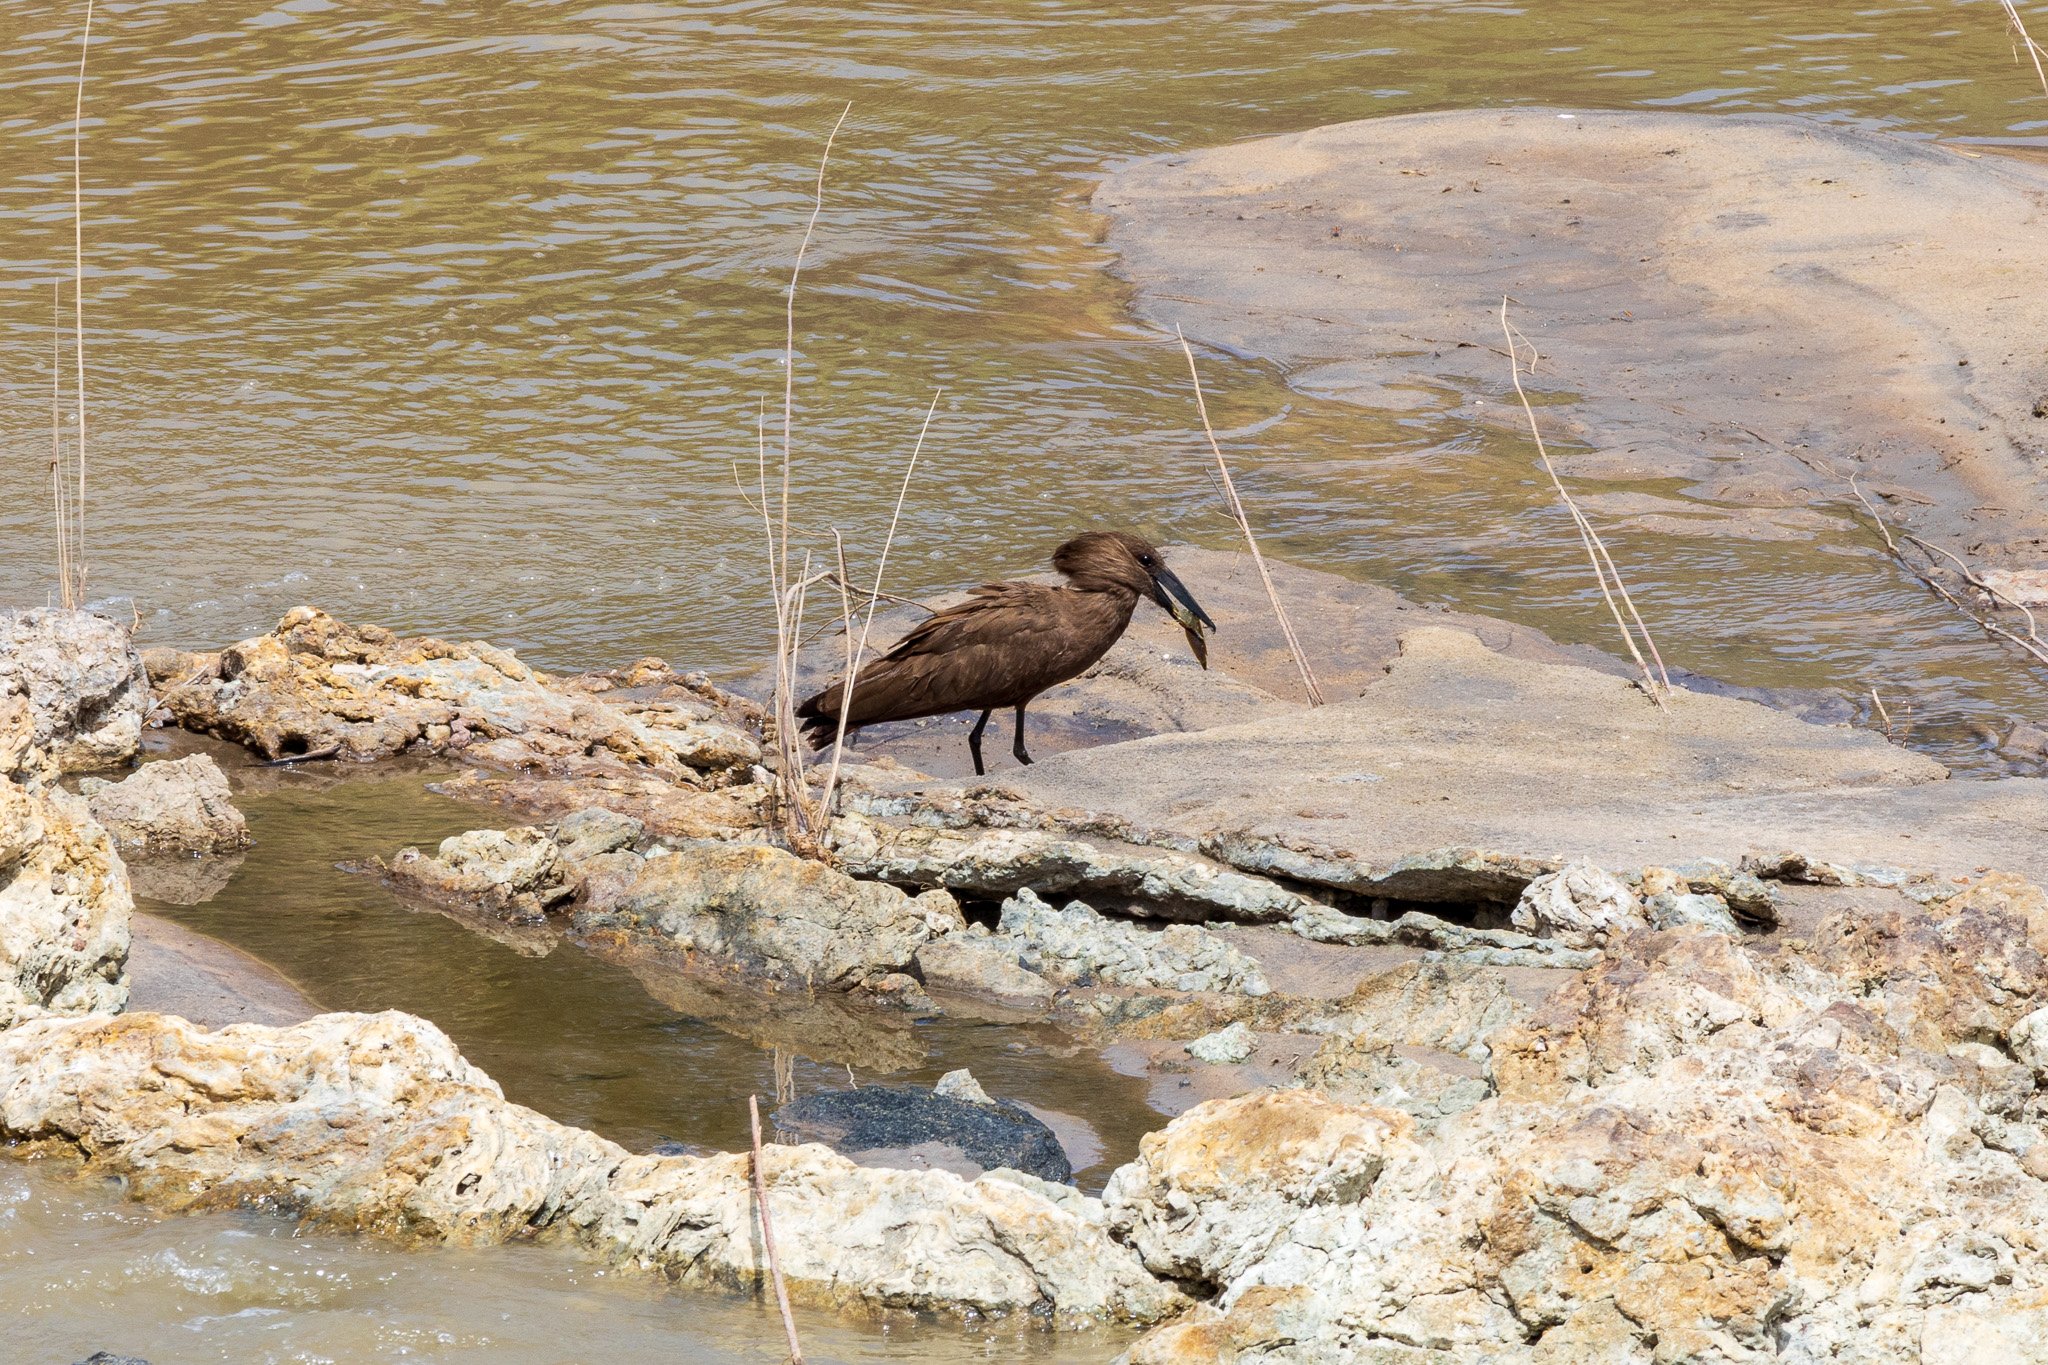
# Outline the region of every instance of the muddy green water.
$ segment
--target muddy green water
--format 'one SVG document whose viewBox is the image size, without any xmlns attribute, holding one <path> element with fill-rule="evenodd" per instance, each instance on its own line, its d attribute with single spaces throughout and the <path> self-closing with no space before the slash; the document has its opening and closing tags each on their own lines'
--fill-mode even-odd
<svg viewBox="0 0 2048 1365">
<path fill-rule="evenodd" d="M 839 525 L 863 561 L 878 543 L 918 412 L 945 390 L 895 558 L 894 588 L 923 594 L 1032 566 L 1070 529 L 1104 521 L 1218 546 L 1231 541 L 1196 443 L 1176 353 L 1129 319 L 1085 202 L 1099 170 L 1121 159 L 1378 114 L 1509 103 L 1798 112 L 1914 136 L 2043 143 L 2048 103 L 2013 60 L 1990 0 L 1849 9 L 1778 3 L 1340 3 L 835 5 L 164 3 L 100 5 L 85 120 L 95 597 L 139 613 L 146 643 L 210 644 L 256 632 L 300 600 L 403 628 L 492 638 L 550 666 L 583 666 L 657 653 L 694 666 L 740 669 L 764 647 L 758 528 L 731 475 L 754 455 L 757 404 L 780 389 L 781 300 L 824 131 L 852 100 L 801 301 L 797 364 L 799 537 L 820 548 Z M 405 1258 L 248 1219 L 169 1221 L 0 1167 L 11 1221 L 0 1299 L 44 1360 L 109 1344 L 172 1359 L 763 1359 L 755 1311 L 619 1285 L 528 1253 Z M 519 1099 L 630 1142 L 733 1143 L 740 1097 L 772 1086 L 772 1056 L 570 947 L 532 959 L 326 869 L 471 823 L 403 777 L 377 787 L 282 786 L 249 802 L 261 845 L 218 899 L 172 913 L 283 965 L 330 1007 L 414 1009 L 440 1022 Z M 1601 644 L 1608 634 L 1568 525 L 1512 435 L 1307 399 L 1266 366 L 1209 357 L 1218 421 L 1274 553 Z M 1843 531 L 1793 545 L 1621 535 L 1612 540 L 1673 663 L 1744 684 L 1860 694 L 1874 683 L 1915 710 L 1914 743 L 1967 770 L 2001 768 L 1994 743 L 2015 718 L 2048 719 L 2043 689 L 1897 573 L 1866 539 Z M 45 600 L 50 281 L 70 268 L 69 129 L 79 5 L 8 0 L 0 32 L 0 603 Z M 1116 1160 L 1147 1120 L 1138 1093 L 1041 1038 L 962 1022 L 909 1030 L 900 1076 L 966 1063 L 1022 1096 L 1087 1116 Z M 818 1346 L 821 1358 L 1017 1358 L 945 1329 Z M 799 1083 L 828 1080 L 833 1048 L 814 1044 Z M 76 1330 L 114 1317 L 136 1327 L 119 1341 Z"/>
</svg>

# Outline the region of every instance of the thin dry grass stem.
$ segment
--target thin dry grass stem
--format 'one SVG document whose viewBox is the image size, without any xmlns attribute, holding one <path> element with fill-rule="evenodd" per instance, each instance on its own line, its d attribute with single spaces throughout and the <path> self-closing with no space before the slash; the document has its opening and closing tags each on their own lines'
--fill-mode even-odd
<svg viewBox="0 0 2048 1365">
<path fill-rule="evenodd" d="M 66 611 L 75 608 L 70 560 L 71 534 L 65 489 L 66 479 L 62 450 L 62 406 L 61 383 L 63 364 L 61 286 L 61 281 L 53 283 L 52 378 L 52 444 L 50 462 L 58 580 L 58 600 Z"/>
<path fill-rule="evenodd" d="M 829 134 L 819 162 L 812 210 L 794 262 L 786 297 L 785 380 L 783 403 L 781 504 L 780 509 L 781 571 L 786 578 L 789 536 L 790 484 L 793 442 L 793 424 L 795 309 L 799 282 L 804 260 L 822 210 L 827 167 L 833 144 L 851 108 L 849 101 Z"/>
<path fill-rule="evenodd" d="M 851 700 L 866 650 L 882 589 L 888 559 L 915 471 L 938 404 L 944 393 L 936 390 L 922 422 L 902 479 L 891 520 L 877 564 L 874 585 L 867 595 L 867 608 L 857 643 L 852 637 L 849 605 L 847 628 L 849 646 L 834 744 L 833 759 L 820 801 L 824 819 L 829 822 L 841 767 Z M 839 564 L 842 602 L 846 601 L 847 577 L 842 546 Z M 835 545 L 840 540 L 835 528 Z"/>
<path fill-rule="evenodd" d="M 1513 386 L 1523 408 L 1543 467 L 1574 522 L 1595 573 L 1602 595 L 1633 659 L 1643 673 L 1644 691 L 1664 710 L 1672 684 L 1649 629 L 1638 612 L 1607 547 L 1562 482 L 1548 454 L 1532 404 L 1521 381 L 1523 348 L 1527 349 L 1531 372 L 1541 355 L 1511 323 L 1508 316 L 1509 300 L 1504 297 L 1499 316 L 1508 348 Z M 1655 662 L 1654 670 L 1637 643 L 1637 633 Z"/>
<path fill-rule="evenodd" d="M 2048 57 L 2048 52 L 2030 36 L 2014 0 L 1999 0 L 2006 16 L 2009 34 L 2013 40 L 2015 50 L 2014 57 L 2016 62 L 2022 49 L 2030 59 L 2044 91 L 2048 95 L 2048 67 L 2044 67 L 2044 57 Z"/>
<path fill-rule="evenodd" d="M 786 1337 L 790 1365 L 803 1365 L 803 1359 L 794 1321 L 775 1246 L 762 1163 L 761 1128 L 757 1096 L 749 1095 L 753 1183 L 761 1227 L 763 1245 Z"/>
<path fill-rule="evenodd" d="M 1915 563 L 1905 552 L 1894 533 L 1852 475 L 1848 479 L 1849 488 L 1863 508 L 1895 561 L 1918 579 L 1927 588 L 1977 624 L 1986 633 L 2010 643 L 2039 662 L 2048 665 L 2048 644 L 2037 632 L 2033 615 L 2026 607 L 1982 580 L 1966 563 L 1949 552 L 1909 534 L 1901 533 L 1906 542 L 1921 550 L 1931 562 L 1925 567 Z M 1955 563 L 1966 585 L 2017 608 L 2027 615 L 2028 634 L 2023 636 L 1988 618 L 1935 576 L 1933 562 L 1936 551 Z"/>
<path fill-rule="evenodd" d="M 83 607 L 86 597 L 87 575 L 87 404 L 85 358 L 82 169 L 82 133 L 83 99 L 95 0 L 87 0 L 82 36 L 73 125 L 74 290 L 74 323 L 77 442 L 75 515 L 77 531 L 74 551 L 70 560 L 72 585 L 67 606 Z"/>
<path fill-rule="evenodd" d="M 2027 621 L 2027 639 L 2042 644 L 2037 621 L 2033 612 L 2025 603 L 2001 590 L 1982 578 L 1961 558 L 1945 548 L 1909 533 L 1901 532 L 1901 538 L 1927 554 L 1931 560 L 1937 556 L 1945 558 L 1953 564 L 1968 585 L 1992 598 L 2018 610 Z"/>
<path fill-rule="evenodd" d="M 818 823 L 810 801 L 794 713 L 795 660 L 802 641 L 801 621 L 804 591 L 810 583 L 807 555 L 803 584 L 790 583 L 790 518 L 792 502 L 795 335 L 796 300 L 804 261 L 822 211 L 827 169 L 832 148 L 851 108 L 850 102 L 836 121 L 820 156 L 812 209 L 794 261 L 786 295 L 784 368 L 779 503 L 770 502 L 766 450 L 766 406 L 764 400 L 757 431 L 757 465 L 761 511 L 767 536 L 770 585 L 776 601 L 777 646 L 773 705 L 778 803 L 784 836 L 792 849 L 808 856 L 822 852 L 817 837 Z"/>
<path fill-rule="evenodd" d="M 1310 706 L 1323 706 L 1324 697 L 1280 599 L 1250 526 L 1248 516 L 1236 490 L 1207 411 L 1205 398 L 1192 348 L 1176 326 L 1175 331 L 1189 367 L 1194 395 L 1202 426 L 1215 459 L 1227 507 L 1243 535 L 1285 640 L 1302 679 Z"/>
</svg>

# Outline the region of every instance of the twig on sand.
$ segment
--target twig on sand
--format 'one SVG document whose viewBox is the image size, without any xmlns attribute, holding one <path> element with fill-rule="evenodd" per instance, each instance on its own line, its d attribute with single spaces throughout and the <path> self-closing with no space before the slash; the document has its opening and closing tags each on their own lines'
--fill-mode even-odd
<svg viewBox="0 0 2048 1365">
<path fill-rule="evenodd" d="M 930 426 L 943 393 L 942 389 L 935 392 L 922 423 L 906 468 L 878 562 L 873 587 L 868 594 L 867 608 L 857 643 L 853 640 L 851 616 L 853 609 L 848 604 L 846 630 L 849 643 L 846 669 L 842 685 L 833 759 L 820 800 L 823 818 L 829 822 L 843 753 L 851 701 L 882 591 L 881 585 L 908 491 Z M 846 604 L 847 574 L 842 546 L 839 551 L 839 578 L 843 604 Z M 835 546 L 839 541 L 839 532 L 834 529 Z"/>
<path fill-rule="evenodd" d="M 803 1359 L 791 1310 L 775 1247 L 762 1163 L 761 1129 L 757 1096 L 750 1094 L 749 1103 L 752 1149 L 752 1177 L 761 1227 L 764 1248 L 789 1350 L 790 1365 L 803 1365 Z"/>
<path fill-rule="evenodd" d="M 1896 536 L 1851 474 L 1847 485 L 1867 514 L 1895 561 L 1932 591 L 1991 635 L 2009 642 L 2042 664 L 2048 664 L 2048 643 L 2039 635 L 2032 612 L 2023 604 L 1984 581 L 1966 563 L 1952 553 L 1915 536 L 1903 532 Z M 2020 609 L 2028 623 L 2025 637 L 2002 626 L 1974 608 L 1933 574 L 1937 553 L 1955 563 L 1966 585 Z M 1900 543 L 1901 539 L 1919 549 L 1930 561 L 1925 567 L 1908 558 Z"/>
<path fill-rule="evenodd" d="M 1216 462 L 1227 507 L 1242 532 L 1282 633 L 1301 676 L 1310 705 L 1321 706 L 1325 700 L 1306 656 L 1287 616 L 1257 543 L 1241 500 L 1238 495 L 1206 409 L 1206 403 L 1193 350 L 1177 326 L 1176 334 L 1188 363 L 1195 400 L 1202 425 Z"/>
<path fill-rule="evenodd" d="M 1672 687 L 1667 671 L 1648 628 L 1636 608 L 1607 547 L 1561 481 L 1544 444 L 1534 409 L 1521 381 L 1523 349 L 1527 349 L 1531 371 L 1539 358 L 1536 348 L 1508 321 L 1509 300 L 1504 296 L 1499 314 L 1508 347 L 1513 386 L 1523 407 L 1543 467 L 1574 522 L 1595 572 L 1604 598 L 1629 651 L 1642 672 L 1645 692 L 1664 710 Z M 1655 664 L 1654 672 L 1636 643 L 1637 632 Z"/>
<path fill-rule="evenodd" d="M 2007 26 L 2015 48 L 2014 58 L 2017 62 L 2021 49 L 2030 58 L 2044 92 L 2048 95 L 2048 67 L 2044 67 L 2044 56 L 2048 56 L 2048 50 L 2034 40 L 2028 32 L 2023 22 L 2015 0 L 1999 0 L 2007 19 Z"/>
</svg>

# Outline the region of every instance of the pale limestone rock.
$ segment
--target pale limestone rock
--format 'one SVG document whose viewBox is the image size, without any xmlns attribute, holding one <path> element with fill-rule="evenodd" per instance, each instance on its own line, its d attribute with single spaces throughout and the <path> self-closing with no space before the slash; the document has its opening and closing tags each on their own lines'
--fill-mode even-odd
<svg viewBox="0 0 2048 1365">
<path fill-rule="evenodd" d="M 508 652 L 485 644 L 401 638 L 377 626 L 349 626 L 307 606 L 289 612 L 272 633 L 245 640 L 211 656 L 152 651 L 150 659 L 165 707 L 182 727 L 232 740 L 273 758 L 318 754 L 360 760 L 400 753 L 454 753 L 493 767 L 599 777 L 652 777 L 702 786 L 725 786 L 747 780 L 762 750 L 744 727 L 746 705 L 695 677 L 674 675 L 652 660 L 626 672 L 557 680 L 537 672 Z"/>
<path fill-rule="evenodd" d="M 961 1068 L 944 1074 L 933 1088 L 933 1094 L 946 1098 L 982 1105 L 991 1105 L 995 1103 L 968 1068 Z"/>
<path fill-rule="evenodd" d="M 857 880 L 826 866 L 765 845 L 689 842 L 645 858 L 620 852 L 592 862 L 573 921 L 580 932 L 622 931 L 659 936 L 676 946 L 782 982 L 829 990 L 851 990 L 908 968 L 926 943 L 966 927 L 960 910 L 948 892 L 932 891 L 913 897 L 892 885 Z"/>
<path fill-rule="evenodd" d="M 150 763 L 117 783 L 88 777 L 80 785 L 94 817 L 128 854 L 229 852 L 247 847 L 250 841 L 246 820 L 234 805 L 226 776 L 212 757 L 196 754 L 183 759 Z"/>
<path fill-rule="evenodd" d="M 611 1261 L 662 1271 L 686 1284 L 758 1290 L 765 1270 L 747 1155 L 641 1156 L 511 1103 L 427 1021 L 398 1013 L 322 1015 L 285 1029 L 245 1024 L 210 1032 L 168 1015 L 28 1022 L 0 1036 L 0 1137 L 73 1147 L 94 1171 L 125 1177 L 136 1194 L 178 1209 L 270 1204 L 317 1223 L 409 1240 L 491 1244 L 532 1236 L 570 1242 Z M 782 1270 L 799 1302 L 983 1315 L 1044 1312 L 1061 1326 L 1096 1321 L 1157 1322 L 1186 1303 L 1107 1236 L 1099 1204 L 1077 1197 L 1052 1200 L 1017 1178 L 966 1180 L 944 1172 L 863 1169 L 819 1146 L 767 1146 L 762 1159 Z"/>
<path fill-rule="evenodd" d="M 1356 1206 L 1369 1194 L 1388 1161 L 1409 1154 L 1411 1119 L 1398 1113 L 1347 1106 L 1307 1091 L 1262 1091 L 1203 1105 L 1141 1141 L 1139 1158 L 1114 1172 L 1104 1192 L 1103 1204 L 1116 1235 L 1139 1252 L 1150 1270 L 1177 1280 L 1224 1288 L 1262 1259 L 1270 1243 L 1311 1208 Z"/>
<path fill-rule="evenodd" d="M 1752 952 L 1737 939 L 1696 929 L 1631 934 L 1609 944 L 1606 961 L 1485 1041 L 1498 1094 L 1377 1145 L 1374 1177 L 1346 1199 L 1301 1198 L 1317 1164 L 1301 1157 L 1323 1134 L 1392 1121 L 1385 1109 L 1340 1105 L 1319 1096 L 1247 1097 L 1200 1106 L 1145 1141 L 1139 1160 L 1115 1175 L 1104 1199 L 1112 1221 L 1157 1271 L 1217 1290 L 1211 1304 L 1133 1347 L 1131 1362 L 1328 1361 L 1551 1362 L 2048 1360 L 2040 1327 L 2048 1290 L 2048 1100 L 2033 1069 L 2048 998 L 2048 897 L 2024 882 L 1993 876 L 1922 910 L 1849 910 L 1822 923 L 1805 944 Z"/>
<path fill-rule="evenodd" d="M 1346 914 L 1324 906 L 1311 904 L 1299 910 L 1288 925 L 1295 933 L 1316 942 L 1362 946 L 1398 945 L 1429 948 L 1472 965 L 1578 968 L 1590 966 L 1599 960 L 1598 952 L 1516 932 L 1465 927 L 1413 910 L 1390 922 Z"/>
<path fill-rule="evenodd" d="M 1256 1048 L 1256 1036 L 1245 1021 L 1238 1021 L 1220 1030 L 1203 1036 L 1185 1045 L 1185 1051 L 1197 1060 L 1214 1064 L 1234 1064 L 1244 1062 Z"/>
<path fill-rule="evenodd" d="M 1197 856 L 1171 850 L 1110 848 L 1083 838 L 1039 830 L 1011 828 L 945 828 L 922 825 L 896 826 L 856 813 L 833 820 L 834 851 L 848 871 L 862 877 L 938 886 L 982 896 L 1012 896 L 1027 889 L 1043 895 L 1089 895 L 1104 903 L 1127 904 L 1133 913 L 1166 919 L 1256 923 L 1286 921 L 1314 903 L 1263 878 L 1234 871 Z"/>
<path fill-rule="evenodd" d="M 1396 1044 L 1363 1038 L 1338 1036 L 1329 1039 L 1298 1067 L 1296 1074 L 1305 1086 L 1343 1101 L 1401 1110 L 1426 1125 L 1473 1108 L 1493 1093 L 1491 1084 L 1481 1075 L 1467 1074 L 1396 1053 Z"/>
<path fill-rule="evenodd" d="M 37 741 L 33 708 L 25 681 L 10 673 L 0 673 L 0 780 L 39 785 L 58 776 L 58 768 Z"/>
<path fill-rule="evenodd" d="M 1718 895 L 1686 892 L 1662 892 L 1649 896 L 1645 908 L 1650 924 L 1657 929 L 1674 929 L 1684 927 L 1696 927 L 1711 932 L 1732 935 L 1741 932 L 1726 901 Z"/>
<path fill-rule="evenodd" d="M 2024 1016 L 2014 1025 L 2010 1033 L 2010 1042 L 2015 1058 L 2032 1069 L 2040 1082 L 2048 1085 L 2048 1006 Z"/>
<path fill-rule="evenodd" d="M 1528 1017 L 1531 1008 L 1513 995 L 1501 974 L 1470 963 L 1444 959 L 1422 959 L 1404 963 L 1366 978 L 1325 1017 L 1310 1023 L 1314 1031 L 1337 1035 L 1355 1046 L 1403 1045 L 1424 1047 L 1481 1059 L 1487 1055 L 1489 1034 Z"/>
<path fill-rule="evenodd" d="M 1646 927 L 1648 922 L 1636 894 L 1620 879 L 1589 862 L 1580 859 L 1557 872 L 1536 878 L 1525 887 L 1510 917 L 1515 928 L 1529 934 L 1553 938 L 1576 948 L 1590 948 L 1606 941 L 1608 937 Z"/>
<path fill-rule="evenodd" d="M 92 819 L 83 799 L 54 788 L 32 793 L 13 783 L 0 780 L 0 1029 L 47 1014 L 70 1015 L 119 1010 L 127 999 L 126 965 L 132 902 L 126 871 L 108 836 Z"/>
<path fill-rule="evenodd" d="M 991 935 L 978 924 L 961 933 L 952 933 L 922 945 L 916 953 L 916 966 L 928 988 L 973 996 L 1013 1008 L 1035 1010 L 1050 1008 L 1058 991 L 1052 983 L 1021 965 L 1022 944 L 1012 938 Z"/>
<path fill-rule="evenodd" d="M 580 879 L 571 871 L 551 830 L 521 826 L 503 830 L 474 830 L 444 839 L 431 859 L 414 846 L 402 849 L 384 870 L 396 887 L 420 895 L 463 904 L 488 916 L 515 924 L 536 924 L 548 909 L 562 904 L 574 894 Z"/>
<path fill-rule="evenodd" d="M 7 696 L 12 678 L 16 696 L 25 693 L 30 705 L 35 745 L 63 772 L 121 767 L 134 761 L 140 750 L 141 727 L 149 708 L 149 680 L 127 629 L 109 618 L 88 612 L 43 609 L 0 612 L 0 698 Z M 9 766 L 0 760 L 0 774 Z"/>
<path fill-rule="evenodd" d="M 1078 900 L 1056 910 L 1027 888 L 1003 902 L 998 937 L 1016 941 L 1022 966 L 1056 984 L 1088 984 L 1159 988 L 1187 992 L 1225 992 L 1255 997 L 1270 994 L 1270 987 L 1255 960 L 1202 927 L 1177 923 L 1157 930 L 1108 919 Z"/>
</svg>

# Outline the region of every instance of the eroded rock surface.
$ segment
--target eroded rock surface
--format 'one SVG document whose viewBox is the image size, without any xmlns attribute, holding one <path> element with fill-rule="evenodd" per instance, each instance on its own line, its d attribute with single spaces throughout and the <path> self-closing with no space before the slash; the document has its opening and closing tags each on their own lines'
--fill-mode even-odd
<svg viewBox="0 0 2048 1365">
<path fill-rule="evenodd" d="M 419 1241 L 490 1244 L 532 1236 L 575 1243 L 608 1260 L 661 1270 L 686 1284 L 757 1288 L 765 1271 L 747 1156 L 633 1156 L 613 1143 L 514 1105 L 431 1024 L 406 1014 L 326 1014 L 287 1028 L 240 1024 L 212 1032 L 165 1015 L 26 1022 L 0 1035 L 0 1136 L 71 1152 L 155 1202 L 177 1208 L 267 1205 L 324 1225 Z M 1045 1312 L 1059 1323 L 1160 1320 L 1185 1302 L 1106 1235 L 1099 1206 L 1071 1192 L 1050 1195 L 1026 1175 L 967 1181 L 946 1172 L 864 1169 L 819 1146 L 765 1147 L 762 1160 L 782 1269 L 794 1298 L 826 1305 L 987 1314 Z"/>
<path fill-rule="evenodd" d="M 74 1015 L 119 1010 L 126 1001 L 128 984 L 125 972 L 132 900 L 125 869 L 107 833 L 93 820 L 83 799 L 54 788 L 34 792 L 0 779 L 0 1029 L 44 1015 Z"/>
<path fill-rule="evenodd" d="M 1194 925 L 1176 924 L 1155 930 L 1107 919 L 1079 900 L 1055 909 L 1027 888 L 1006 901 L 1002 908 L 999 933 L 1020 943 L 1022 966 L 1058 984 L 1094 983 L 1164 988 L 1184 992 L 1219 991 L 1258 996 L 1271 991 L 1255 961 L 1209 932 Z"/>
<path fill-rule="evenodd" d="M 1487 1095 L 1405 1092 L 1398 1107 L 1345 1104 L 1313 1092 L 1267 1092 L 1202 1105 L 1150 1138 L 1104 1193 L 1112 1224 L 1159 1273 L 1214 1290 L 1213 1302 L 1134 1348 L 1132 1362 L 1392 1360 L 1425 1350 L 1440 1361 L 2038 1360 L 2048 1318 L 2048 1268 L 2036 1251 L 2048 1233 L 2048 1096 L 2031 1061 L 2048 986 L 2048 898 L 2026 882 L 1993 876 L 1925 907 L 1850 909 L 1827 918 L 1803 943 L 1763 947 L 1696 929 L 1634 932 L 1610 943 L 1601 964 L 1485 1037 Z M 1374 1083 L 1389 1095 L 1404 1076 L 1392 1049 Z"/>
<path fill-rule="evenodd" d="M 152 650 L 148 658 L 164 706 L 180 726 L 246 745 L 271 758 L 319 755 L 358 760 L 402 753 L 453 753 L 493 767 L 597 775 L 652 775 L 673 782 L 716 787 L 745 779 L 762 755 L 757 740 L 743 726 L 744 702 L 650 660 L 624 672 L 558 679 L 536 672 L 508 652 L 480 642 L 453 644 L 427 638 L 403 638 L 377 626 L 350 626 L 308 606 L 288 612 L 275 630 L 208 655 Z"/>
<path fill-rule="evenodd" d="M 131 855 L 228 852 L 247 847 L 250 841 L 246 819 L 234 805 L 227 778 L 214 759 L 201 753 L 178 759 L 150 763 L 118 782 L 86 777 L 80 786 L 95 819 L 114 837 L 124 853 Z"/>
<path fill-rule="evenodd" d="M 149 710 L 150 682 L 127 629 L 109 618 L 88 612 L 40 609 L 24 611 L 0 611 L 0 713 L 20 704 L 7 702 L 8 695 L 27 698 L 34 746 L 62 771 L 85 771 L 122 766 L 133 762 L 139 753 L 142 724 Z M 0 775 L 11 768 L 0 742 Z"/>
<path fill-rule="evenodd" d="M 952 895 L 940 890 L 913 896 L 885 883 L 863 881 L 767 845 L 696 841 L 643 856 L 622 852 L 596 862 L 586 880 L 573 922 L 580 933 L 626 930 L 658 936 L 685 950 L 730 963 L 771 979 L 828 991 L 877 986 L 887 976 L 907 972 L 922 945 L 966 926 Z"/>
</svg>

